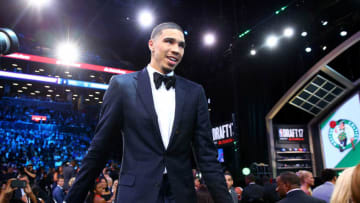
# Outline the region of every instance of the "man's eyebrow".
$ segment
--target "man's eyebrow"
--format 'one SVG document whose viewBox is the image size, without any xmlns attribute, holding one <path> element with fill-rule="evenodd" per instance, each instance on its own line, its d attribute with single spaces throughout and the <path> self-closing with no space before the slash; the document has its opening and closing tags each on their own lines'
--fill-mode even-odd
<svg viewBox="0 0 360 203">
<path fill-rule="evenodd" d="M 174 42 L 177 40 L 175 38 L 171 37 L 166 37 L 162 40 L 167 41 L 169 40 Z M 179 41 L 178 43 L 181 45 L 185 46 L 185 44 L 186 46 L 185 41 Z"/>
</svg>

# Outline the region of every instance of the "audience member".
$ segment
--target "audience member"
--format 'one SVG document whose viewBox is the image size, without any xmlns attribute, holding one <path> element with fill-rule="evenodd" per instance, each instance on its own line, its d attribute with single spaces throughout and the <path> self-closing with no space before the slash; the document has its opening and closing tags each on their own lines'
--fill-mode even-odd
<svg viewBox="0 0 360 203">
<path fill-rule="evenodd" d="M 63 176 L 59 176 L 57 181 L 57 185 L 53 190 L 52 194 L 54 202 L 55 200 L 56 202 L 57 203 L 63 203 L 63 202 L 65 198 L 65 192 L 63 188 L 64 184 L 64 178 Z"/>
<path fill-rule="evenodd" d="M 312 197 L 308 195 L 302 190 L 300 188 L 300 180 L 296 173 L 290 172 L 283 172 L 277 178 L 277 189 L 276 189 L 282 199 L 277 203 L 325 203 L 325 201 Z"/>
<path fill-rule="evenodd" d="M 351 202 L 351 182 L 353 171 L 354 171 L 354 167 L 352 167 L 344 170 L 338 178 L 331 197 L 331 203 L 347 203 Z"/>
<path fill-rule="evenodd" d="M 324 182 L 323 184 L 315 188 L 313 192 L 312 196 L 326 201 L 328 203 L 330 202 L 331 197 L 337 177 L 336 171 L 335 171 L 331 169 L 324 169 L 321 174 L 321 177 Z"/>
<path fill-rule="evenodd" d="M 355 168 L 353 172 L 351 185 L 352 199 L 354 203 L 360 203 L 360 164 L 358 164 Z"/>
<path fill-rule="evenodd" d="M 245 181 L 247 185 L 244 189 L 242 195 L 242 203 L 253 202 L 263 202 L 264 188 L 261 186 L 255 183 L 255 176 L 252 174 L 250 174 L 245 177 Z"/>
<path fill-rule="evenodd" d="M 228 190 L 232 198 L 233 202 L 234 203 L 238 203 L 238 200 L 237 193 L 236 193 L 234 188 L 233 185 L 234 182 L 233 181 L 232 175 L 230 173 L 226 173 L 224 174 Z"/>
<path fill-rule="evenodd" d="M 308 195 L 312 195 L 311 185 L 312 186 L 314 186 L 314 181 L 313 174 L 309 171 L 303 170 L 301 170 L 297 172 L 298 177 L 299 175 L 301 186 L 301 190 L 302 190 Z"/>
<path fill-rule="evenodd" d="M 97 181 L 93 186 L 88 195 L 85 202 L 88 203 L 106 203 L 106 200 L 101 196 L 103 191 L 104 191 L 104 184 L 99 181 Z"/>
<path fill-rule="evenodd" d="M 277 192 L 276 191 L 276 184 L 274 184 L 270 183 L 270 180 L 268 176 L 264 176 L 262 179 L 263 182 L 264 192 L 263 198 L 265 203 L 274 203 L 280 199 L 280 198 Z"/>
</svg>

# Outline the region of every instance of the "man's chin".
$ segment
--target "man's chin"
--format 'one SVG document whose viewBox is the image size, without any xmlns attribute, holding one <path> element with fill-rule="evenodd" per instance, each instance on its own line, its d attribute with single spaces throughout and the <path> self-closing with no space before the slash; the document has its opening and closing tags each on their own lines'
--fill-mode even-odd
<svg viewBox="0 0 360 203">
<path fill-rule="evenodd" d="M 173 71 L 174 71 L 174 70 L 176 66 L 172 67 L 162 67 L 162 69 L 163 73 L 167 74 Z"/>
</svg>

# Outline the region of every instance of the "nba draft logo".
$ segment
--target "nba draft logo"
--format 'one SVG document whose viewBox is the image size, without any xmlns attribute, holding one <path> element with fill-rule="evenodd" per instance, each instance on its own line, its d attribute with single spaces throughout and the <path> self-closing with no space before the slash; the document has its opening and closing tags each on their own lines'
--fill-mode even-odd
<svg viewBox="0 0 360 203">
<path fill-rule="evenodd" d="M 359 132 L 358 128 L 352 121 L 344 119 L 341 119 L 337 121 L 331 121 L 330 123 L 329 136 L 328 134 L 331 143 L 334 147 L 338 148 L 340 152 L 342 152 L 347 149 L 351 148 L 355 151 L 355 145 L 359 140 Z"/>
</svg>

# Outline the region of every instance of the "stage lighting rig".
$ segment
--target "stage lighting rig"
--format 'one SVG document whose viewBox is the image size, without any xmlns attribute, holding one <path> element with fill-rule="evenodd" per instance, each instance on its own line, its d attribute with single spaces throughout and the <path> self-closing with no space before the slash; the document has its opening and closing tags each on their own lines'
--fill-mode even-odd
<svg viewBox="0 0 360 203">
<path fill-rule="evenodd" d="M 4 55 L 9 54 L 15 52 L 19 49 L 19 41 L 15 33 L 15 32 L 10 29 L 6 28 L 0 28 L 0 55 Z"/>
</svg>

